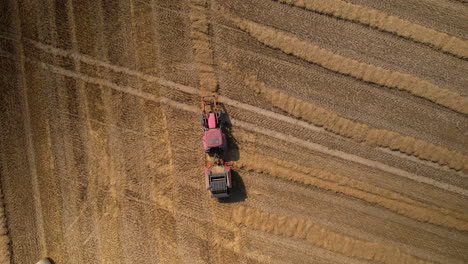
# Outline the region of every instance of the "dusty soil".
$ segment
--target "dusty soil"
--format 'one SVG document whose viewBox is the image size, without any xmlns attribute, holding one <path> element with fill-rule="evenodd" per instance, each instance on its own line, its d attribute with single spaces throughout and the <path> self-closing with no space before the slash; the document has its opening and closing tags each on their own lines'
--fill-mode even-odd
<svg viewBox="0 0 468 264">
<path fill-rule="evenodd" d="M 468 50 L 468 4 L 458 0 L 352 1 L 284 0 L 184 0 L 176 1 L 150 0 L 106 1 L 102 0 L 28 1 L 0 0 L 0 146 L 0 197 L 0 263 L 34 263 L 46 256 L 58 264 L 105 263 L 468 263 Z M 230 202 L 214 201 L 204 188 L 203 169 L 208 159 L 201 150 L 201 133 L 196 115 L 201 95 L 216 93 L 231 121 L 227 159 L 232 162 L 234 187 Z"/>
</svg>

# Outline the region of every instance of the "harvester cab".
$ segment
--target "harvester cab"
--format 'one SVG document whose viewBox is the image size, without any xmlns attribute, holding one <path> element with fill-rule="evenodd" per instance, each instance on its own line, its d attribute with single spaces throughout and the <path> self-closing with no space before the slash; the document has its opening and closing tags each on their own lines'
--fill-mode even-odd
<svg viewBox="0 0 468 264">
<path fill-rule="evenodd" d="M 217 100 L 216 96 L 206 96 L 202 98 L 201 105 L 201 109 L 202 113 L 198 116 L 204 132 L 203 139 L 203 147 L 205 152 L 213 156 L 219 156 L 223 152 L 227 150 L 227 144 L 226 135 L 222 131 L 222 127 L 225 122 L 225 117 L 223 112 L 218 109 Z"/>
<path fill-rule="evenodd" d="M 210 164 L 205 170 L 206 189 L 211 192 L 211 197 L 219 199 L 222 198 L 229 198 L 229 191 L 232 187 L 231 172 L 231 168 L 228 163 L 224 162 L 217 161 L 217 162 Z"/>
</svg>

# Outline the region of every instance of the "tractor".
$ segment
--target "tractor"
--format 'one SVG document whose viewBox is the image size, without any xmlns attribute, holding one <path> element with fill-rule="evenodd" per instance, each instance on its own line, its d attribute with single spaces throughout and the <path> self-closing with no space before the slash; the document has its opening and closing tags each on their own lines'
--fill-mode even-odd
<svg viewBox="0 0 468 264">
<path fill-rule="evenodd" d="M 227 150 L 227 143 L 226 136 L 221 129 L 226 122 L 225 114 L 218 108 L 217 100 L 216 96 L 203 96 L 201 102 L 201 109 L 202 113 L 198 115 L 204 133 L 203 138 L 203 147 L 205 152 L 212 156 L 216 158 L 220 156 L 224 152 Z"/>
</svg>

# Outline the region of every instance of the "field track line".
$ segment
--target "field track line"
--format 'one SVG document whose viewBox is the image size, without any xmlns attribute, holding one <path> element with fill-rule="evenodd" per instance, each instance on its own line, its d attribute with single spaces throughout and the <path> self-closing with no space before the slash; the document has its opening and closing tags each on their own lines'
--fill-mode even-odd
<svg viewBox="0 0 468 264">
<path fill-rule="evenodd" d="M 28 161 L 32 186 L 33 198 L 35 206 L 36 224 L 39 250 L 43 256 L 47 256 L 47 247 L 45 237 L 44 225 L 42 211 L 41 197 L 39 187 L 39 182 L 36 164 L 35 155 L 31 127 L 31 119 L 27 93 L 27 85 L 25 77 L 25 59 L 23 43 L 20 41 L 15 45 L 16 62 L 18 81 L 18 87 L 20 87 L 20 95 L 22 99 L 21 107 L 22 111 L 24 128 L 26 139 L 26 154 Z M 15 32 L 16 39 L 21 40 L 22 36 L 21 22 L 18 4 L 16 1 L 12 1 L 13 25 Z"/>
<path fill-rule="evenodd" d="M 406 91 L 415 96 L 420 97 L 445 107 L 461 114 L 468 115 L 468 97 L 462 96 L 455 92 L 438 86 L 430 82 L 409 74 L 388 70 L 378 66 L 358 61 L 335 53 L 310 42 L 299 38 L 292 34 L 233 15 L 226 11 L 220 9 L 224 16 L 231 21 L 239 28 L 258 41 L 268 47 L 276 49 L 301 59 L 318 65 L 326 69 L 363 81 L 376 84 L 384 87 Z"/>
<path fill-rule="evenodd" d="M 96 42 L 93 46 L 93 48 L 102 60 L 107 60 L 108 48 L 105 42 L 105 38 L 104 34 L 105 30 L 104 13 L 101 0 L 97 0 L 95 6 L 94 6 L 96 14 L 97 19 L 96 24 Z M 103 230 L 105 230 L 101 224 L 101 219 L 99 211 L 99 207 L 97 203 L 93 203 L 93 213 L 92 215 L 93 219 L 93 223 L 96 229 L 96 254 L 101 260 L 103 255 L 104 242 L 100 240 L 104 237 Z M 97 199 L 99 192 L 96 188 L 92 188 L 91 196 Z M 108 95 L 106 93 L 102 93 L 102 99 L 104 103 L 107 99 Z M 93 168 L 92 170 L 99 173 L 102 169 Z M 110 170 L 112 168 L 109 168 L 110 163 L 105 163 L 105 167 Z M 93 152 L 98 154 L 103 150 L 98 150 L 94 149 Z M 106 116 L 107 114 L 107 107 L 103 111 Z M 99 187 L 99 181 L 96 181 L 96 187 L 100 188 Z M 104 122 L 111 125 L 111 122 L 106 121 Z M 108 134 L 109 129 L 105 130 Z M 75 58 L 68 56 L 74 60 Z M 101 142 L 99 145 L 103 146 Z M 79 61 L 83 62 L 82 60 Z"/>
<path fill-rule="evenodd" d="M 216 92 L 218 88 L 218 80 L 215 71 L 215 67 L 213 51 L 211 46 L 210 23 L 210 11 L 211 5 L 210 0 L 189 0 L 188 2 L 190 23 L 190 33 L 191 38 L 195 64 L 198 69 L 199 85 L 203 95 L 210 95 L 211 92 Z"/>
<path fill-rule="evenodd" d="M 86 163 L 85 169 L 88 179 L 93 175 L 93 170 L 89 164 L 92 164 L 92 154 L 95 154 L 91 146 L 93 140 L 91 139 L 89 134 L 92 129 L 91 129 L 88 100 L 86 93 L 85 81 L 77 79 L 76 82 L 78 102 L 82 102 L 78 111 L 78 119 L 80 123 L 86 130 L 80 129 L 79 133 L 84 139 L 83 145 Z M 75 17 L 73 4 L 70 0 L 66 5 L 67 11 L 68 22 L 70 29 L 70 39 L 72 52 L 79 52 L 79 45 L 77 35 L 76 17 Z M 93 198 L 97 200 L 97 195 L 96 190 L 93 186 L 90 190 L 90 194 L 83 203 L 84 204 L 91 202 L 91 204 L 84 206 L 79 211 L 78 215 L 68 226 L 64 228 L 64 235 L 70 233 L 72 237 L 77 234 L 73 234 L 73 225 L 79 225 L 79 221 L 83 214 L 84 210 L 96 208 L 96 203 Z M 90 217 L 94 227 L 93 227 L 88 237 L 84 240 L 83 245 L 92 239 L 95 239 L 97 245 L 99 242 L 100 228 L 96 221 L 97 216 L 94 212 Z M 77 58 L 72 58 L 73 60 L 74 70 L 79 72 L 81 68 L 81 61 Z M 76 258 L 84 260 L 82 254 L 76 254 Z M 97 258 L 100 254 L 100 250 L 96 250 Z M 74 251 L 73 246 L 69 250 Z M 91 184 L 96 183 L 90 180 Z M 66 247 L 69 247 L 68 242 Z"/>
<path fill-rule="evenodd" d="M 338 18 L 368 26 L 406 38 L 429 46 L 460 58 L 464 59 L 468 58 L 468 41 L 464 39 L 421 25 L 405 20 L 395 16 L 389 15 L 384 12 L 351 3 L 341 0 L 327 0 L 326 2 L 319 0 L 273 0 L 278 2 L 287 4 L 305 9 L 316 13 L 329 15 L 333 17 Z"/>
<path fill-rule="evenodd" d="M 331 150 L 326 147 L 307 141 L 267 129 L 257 127 L 253 126 L 250 130 L 267 135 L 272 135 L 284 141 L 292 140 L 292 143 L 301 144 L 313 150 L 343 159 L 352 161 L 366 166 L 371 167 L 419 182 L 425 183 L 439 188 L 466 196 L 468 196 L 468 190 L 449 184 L 440 182 L 407 172 L 403 170 L 386 165 L 377 161 L 373 161 L 350 154 L 335 150 Z M 158 96 L 148 93 L 139 91 L 131 87 L 117 85 L 109 81 L 98 78 L 88 76 L 84 74 L 71 71 L 52 65 L 40 62 L 30 60 L 31 62 L 40 64 L 40 66 L 59 74 L 81 79 L 101 85 L 107 86 L 119 91 L 131 94 L 145 99 L 159 102 Z M 253 110 L 257 113 L 261 114 L 265 114 L 279 120 L 289 120 L 285 122 L 293 124 L 298 124 L 302 126 L 313 127 L 313 125 L 285 116 L 253 106 L 249 105 L 221 96 L 218 98 L 227 104 L 234 104 L 236 107 Z M 190 94 L 197 94 L 201 93 L 198 89 L 169 81 L 152 76 L 147 76 L 146 74 L 138 73 L 137 77 L 140 76 L 146 80 L 158 81 L 160 85 L 174 88 Z M 122 67 L 112 65 L 117 71 L 131 74 L 132 71 Z M 103 66 L 109 64 L 101 61 L 99 63 Z M 193 112 L 198 112 L 198 108 L 194 107 L 195 111 L 187 110 Z M 241 121 L 235 121 L 240 123 L 246 125 Z M 318 127 L 313 129 L 317 132 Z M 247 124 L 248 128 L 251 125 Z"/>
<path fill-rule="evenodd" d="M 167 173 L 169 176 L 164 182 L 164 186 L 170 185 L 170 195 L 157 194 L 158 197 L 154 199 L 159 205 L 168 207 L 171 216 L 175 218 L 177 214 L 183 214 L 173 209 L 177 207 L 177 199 L 174 198 L 176 178 L 174 160 L 174 155 L 172 147 L 172 143 L 169 131 L 167 111 L 165 108 L 160 105 L 162 120 L 162 124 L 166 148 L 168 153 L 167 158 L 167 162 L 169 166 Z M 176 253 L 177 253 L 177 225 L 174 221 L 173 224 L 164 217 L 165 224 L 170 225 L 174 229 L 174 233 L 170 234 L 165 234 L 163 231 L 163 227 L 158 225 L 157 232 L 161 235 L 157 240 L 157 253 L 160 259 L 161 260 L 174 261 L 176 262 L 180 260 Z M 161 91 L 159 87 L 159 95 Z M 158 99 L 160 102 L 160 94 Z M 164 177 L 165 175 L 160 176 Z"/>
<path fill-rule="evenodd" d="M 123 73 L 135 76 L 149 82 L 156 82 L 159 78 L 155 76 L 146 74 L 124 67 L 120 66 L 101 60 L 95 58 L 91 56 L 72 51 L 59 48 L 30 39 L 26 38 L 22 38 L 23 41 L 27 42 L 40 49 L 53 55 L 60 56 L 68 57 L 73 59 L 77 59 L 88 64 L 98 66 L 104 67 L 112 70 L 116 72 Z"/>
<path fill-rule="evenodd" d="M 304 240 L 313 245 L 352 258 L 356 258 L 374 261 L 381 263 L 430 263 L 397 247 L 378 242 L 364 240 L 336 232 L 324 226 L 315 223 L 307 219 L 297 218 L 289 216 L 279 215 L 254 208 L 241 206 L 235 206 L 232 211 L 232 220 L 237 224 L 251 229 L 264 231 L 272 234 L 289 238 L 294 238 Z"/>
</svg>

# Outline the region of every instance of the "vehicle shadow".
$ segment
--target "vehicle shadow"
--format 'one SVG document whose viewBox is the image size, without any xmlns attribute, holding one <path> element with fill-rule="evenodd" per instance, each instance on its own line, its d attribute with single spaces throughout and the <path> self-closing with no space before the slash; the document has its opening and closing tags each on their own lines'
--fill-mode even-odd
<svg viewBox="0 0 468 264">
<path fill-rule="evenodd" d="M 219 104 L 225 114 L 224 116 L 225 120 L 224 121 L 223 132 L 225 133 L 228 143 L 228 151 L 224 154 L 223 158 L 225 162 L 237 161 L 240 157 L 240 153 L 238 145 L 238 142 L 232 133 L 232 124 L 230 119 L 229 114 L 224 104 L 220 103 Z M 244 183 L 241 176 L 239 174 L 235 169 L 236 168 L 231 168 L 232 185 L 232 189 L 230 191 L 230 196 L 228 199 L 220 200 L 220 202 L 227 203 L 232 203 L 241 202 L 247 199 L 247 194 Z"/>
<path fill-rule="evenodd" d="M 224 120 L 223 121 L 224 125 L 222 131 L 223 129 L 223 132 L 226 136 L 228 144 L 228 149 L 227 153 L 224 153 L 223 158 L 223 160 L 227 162 L 231 161 L 235 161 L 239 160 L 240 156 L 240 154 L 238 146 L 238 142 L 232 133 L 232 125 L 229 114 L 224 104 L 220 103 L 218 103 L 223 110 L 224 114 L 223 116 Z"/>
<path fill-rule="evenodd" d="M 221 199 L 219 199 L 219 202 L 224 203 L 234 203 L 241 202 L 247 199 L 247 195 L 244 183 L 242 179 L 239 174 L 235 171 L 231 169 L 232 184 L 232 188 L 230 192 L 229 198 Z"/>
</svg>

